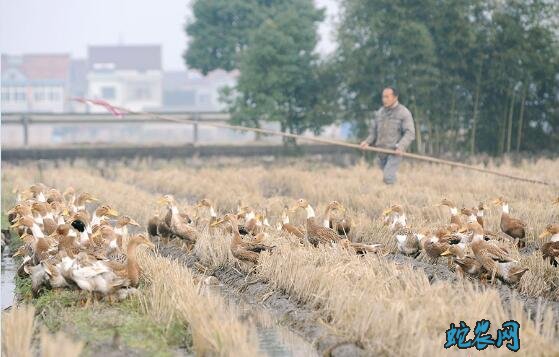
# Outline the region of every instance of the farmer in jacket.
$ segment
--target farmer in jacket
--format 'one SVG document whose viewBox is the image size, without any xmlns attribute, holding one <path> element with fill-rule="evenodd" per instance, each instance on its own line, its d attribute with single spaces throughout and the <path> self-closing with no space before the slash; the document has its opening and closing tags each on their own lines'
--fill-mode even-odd
<svg viewBox="0 0 559 357">
<path fill-rule="evenodd" d="M 370 127 L 370 135 L 359 145 L 363 148 L 371 146 L 395 150 L 397 155 L 385 154 L 378 154 L 380 166 L 383 171 L 383 182 L 390 185 L 396 183 L 396 174 L 402 158 L 401 154 L 406 151 L 409 145 L 415 138 L 415 131 L 413 118 L 410 111 L 403 105 L 399 103 L 397 90 L 392 87 L 387 87 L 383 90 L 382 97 L 383 107 L 376 111 Z"/>
</svg>

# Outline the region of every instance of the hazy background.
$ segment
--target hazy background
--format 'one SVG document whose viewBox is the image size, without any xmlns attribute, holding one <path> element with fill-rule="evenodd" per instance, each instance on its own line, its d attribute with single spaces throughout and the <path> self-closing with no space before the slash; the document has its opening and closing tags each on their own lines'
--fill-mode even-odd
<svg viewBox="0 0 559 357">
<path fill-rule="evenodd" d="M 96 1 L 54 0 L 0 0 L 0 52 L 12 54 L 35 53 L 70 53 L 73 57 L 85 58 L 88 45 L 143 44 L 162 44 L 163 70 L 177 70 L 186 68 L 182 56 L 188 44 L 184 29 L 185 22 L 191 17 L 190 1 L 180 0 L 155 1 L 151 0 L 100 0 Z M 320 41 L 316 49 L 321 53 L 329 53 L 334 49 L 333 32 L 333 24 L 338 11 L 337 2 L 333 0 L 316 0 L 314 4 L 327 10 L 326 19 L 319 27 Z"/>
<path fill-rule="evenodd" d="M 278 138 L 261 137 L 205 127 L 198 132 L 189 126 L 164 123 L 119 123 L 102 107 L 87 106 L 71 99 L 77 97 L 100 98 L 114 105 L 138 111 L 174 113 L 178 118 L 189 113 L 200 118 L 202 111 L 215 116 L 200 119 L 225 121 L 239 125 L 270 128 L 301 135 L 313 135 L 357 142 L 366 137 L 372 118 L 381 105 L 380 94 L 387 85 L 400 89 L 400 101 L 413 113 L 416 129 L 415 141 L 409 150 L 434 156 L 457 155 L 528 153 L 559 152 L 559 6 L 558 0 L 474 0 L 452 1 L 427 0 L 407 1 L 383 0 L 224 0 L 110 1 L 32 0 L 14 1 L 0 0 L 0 51 L 2 55 L 2 146 L 15 145 L 126 143 L 151 143 L 180 144 L 198 137 L 201 143 L 227 142 L 237 144 Z M 102 114 L 116 123 L 91 124 Z M 74 122 L 54 123 L 65 115 Z M 285 145 L 297 144 L 285 139 Z"/>
</svg>

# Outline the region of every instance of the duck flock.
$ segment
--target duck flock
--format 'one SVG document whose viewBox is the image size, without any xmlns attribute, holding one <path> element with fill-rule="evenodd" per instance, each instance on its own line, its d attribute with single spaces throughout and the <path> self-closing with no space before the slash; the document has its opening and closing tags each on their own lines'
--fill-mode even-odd
<svg viewBox="0 0 559 357">
<path fill-rule="evenodd" d="M 240 202 L 236 212 L 219 216 L 210 200 L 203 199 L 196 203 L 192 216 L 180 210 L 172 195 L 166 195 L 157 200 L 164 210 L 155 214 L 147 223 L 147 234 L 130 234 L 129 227 L 141 232 L 140 224 L 130 217 L 118 213 L 115 209 L 86 192 L 77 192 L 71 187 L 63 192 L 43 184 L 35 184 L 17 194 L 15 206 L 7 212 L 11 227 L 24 242 L 14 255 L 23 257 L 17 274 L 31 277 L 33 294 L 37 294 L 44 288 L 60 289 L 64 288 L 86 290 L 89 294 L 86 303 L 103 297 L 110 301 L 123 299 L 136 291 L 141 276 L 137 255 L 139 246 L 155 247 L 154 240 L 160 243 L 179 242 L 188 252 L 192 249 L 204 231 L 232 234 L 230 249 L 235 258 L 248 264 L 258 264 L 260 252 L 275 250 L 269 233 L 282 231 L 296 242 L 311 249 L 320 246 L 338 245 L 352 253 L 358 255 L 383 253 L 383 243 L 369 244 L 353 242 L 351 238 L 354 224 L 343 205 L 335 200 L 328 204 L 321 221 L 317 217 L 315 211 L 306 199 L 298 199 L 292 207 L 285 206 L 278 221 L 273 226 L 269 223 L 266 210 L 259 212 Z M 401 205 L 393 205 L 382 212 L 383 223 L 393 235 L 398 251 L 406 256 L 417 257 L 421 253 L 434 263 L 441 257 L 448 259 L 448 264 L 453 265 L 457 275 L 462 279 L 466 274 L 493 283 L 496 278 L 511 284 L 517 283 L 527 270 L 511 253 L 514 245 L 522 249 L 526 243 L 526 223 L 510 215 L 509 204 L 503 197 L 491 201 L 502 208 L 500 226 L 502 233 L 490 232 L 485 227 L 483 214 L 486 207 L 483 203 L 477 207 L 460 209 L 448 199 L 444 199 L 437 205 L 449 207 L 450 222 L 443 226 L 415 231 L 408 227 L 406 213 Z M 547 241 L 540 247 L 543 258 L 557 268 L 559 261 L 559 224 L 549 224 L 539 237 Z M 290 223 L 289 215 L 298 210 L 306 211 L 306 224 L 301 226 Z M 559 197 L 552 203 L 559 205 Z"/>
</svg>

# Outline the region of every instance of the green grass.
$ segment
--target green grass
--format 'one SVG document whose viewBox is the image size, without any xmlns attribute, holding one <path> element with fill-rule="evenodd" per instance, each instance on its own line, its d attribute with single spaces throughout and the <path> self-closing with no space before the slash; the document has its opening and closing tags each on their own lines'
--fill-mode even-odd
<svg viewBox="0 0 559 357">
<path fill-rule="evenodd" d="M 96 302 L 88 307 L 82 306 L 87 296 L 85 292 L 77 290 L 43 290 L 37 298 L 32 297 L 30 278 L 17 278 L 16 280 L 16 290 L 23 302 L 30 303 L 35 306 L 39 322 L 51 332 L 56 332 L 61 330 L 75 338 L 86 342 L 84 356 L 97 355 L 101 350 L 118 348 L 125 351 L 133 351 L 141 355 L 152 356 L 173 356 L 175 350 L 180 348 L 188 350 L 193 345 L 188 327 L 175 321 L 168 325 L 157 324 L 144 313 L 137 297 L 132 297 L 119 303 L 110 304 L 103 301 Z"/>
<path fill-rule="evenodd" d="M 16 294 L 22 303 L 31 303 L 36 307 L 37 321 L 52 332 L 63 331 L 74 338 L 85 342 L 84 356 L 96 356 L 107 351 L 118 349 L 128 354 L 151 356 L 173 356 L 178 348 L 190 350 L 192 343 L 190 332 L 187 326 L 177 322 L 173 322 L 168 325 L 157 324 L 146 315 L 137 297 L 133 297 L 119 303 L 109 304 L 103 301 L 97 302 L 92 306 L 84 307 L 83 303 L 88 296 L 84 291 L 67 289 L 57 290 L 42 289 L 38 297 L 33 297 L 31 286 L 31 280 L 28 276 L 23 278 L 15 275 Z M 13 195 L 10 187 L 3 181 L 2 190 L 2 205 L 1 220 L 3 228 L 9 226 L 5 212 L 13 205 Z M 22 245 L 22 240 L 12 231 L 12 239 L 10 243 L 10 248 L 13 253 Z M 21 258 L 17 257 L 15 262 L 21 262 Z"/>
</svg>

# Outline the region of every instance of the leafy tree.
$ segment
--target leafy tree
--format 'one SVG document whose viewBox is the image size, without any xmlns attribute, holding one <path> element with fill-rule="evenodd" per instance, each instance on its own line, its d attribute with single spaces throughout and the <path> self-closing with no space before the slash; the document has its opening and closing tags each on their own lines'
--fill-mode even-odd
<svg viewBox="0 0 559 357">
<path fill-rule="evenodd" d="M 192 9 L 194 17 L 194 21 L 187 23 L 185 30 L 190 39 L 187 50 L 184 55 L 184 59 L 189 67 L 199 69 L 205 74 L 219 68 L 228 71 L 238 68 L 240 53 L 247 47 L 251 32 L 260 25 L 265 17 L 266 2 L 254 0 L 195 0 Z"/>
<path fill-rule="evenodd" d="M 322 82 L 331 80 L 329 73 L 322 70 L 317 55 L 314 51 L 317 42 L 316 29 L 317 23 L 323 19 L 323 12 L 315 8 L 311 0 L 299 0 L 277 5 L 269 18 L 264 21 L 253 33 L 249 45 L 242 55 L 240 65 L 240 77 L 234 90 L 227 93 L 234 122 L 249 125 L 258 125 L 260 120 L 280 123 L 282 131 L 300 134 L 309 129 L 318 132 L 323 126 L 331 121 L 331 113 L 324 110 L 325 103 L 321 88 Z"/>
</svg>

